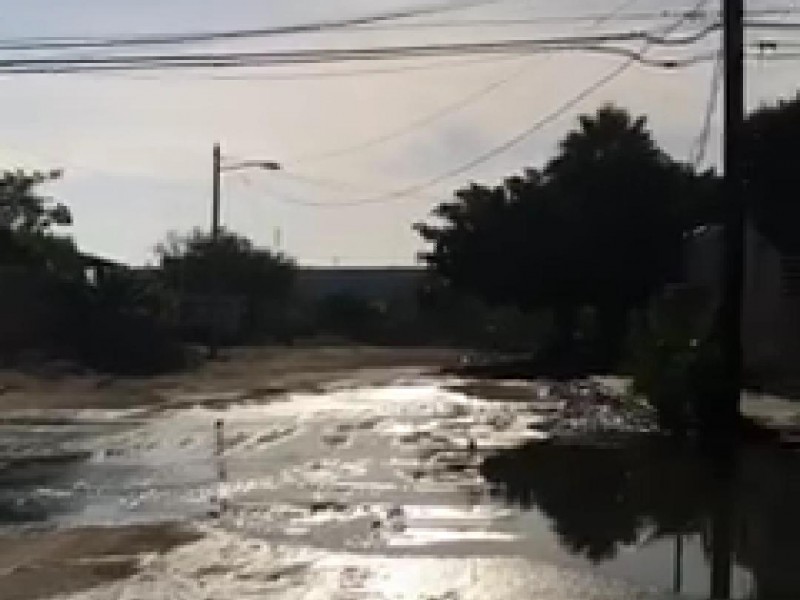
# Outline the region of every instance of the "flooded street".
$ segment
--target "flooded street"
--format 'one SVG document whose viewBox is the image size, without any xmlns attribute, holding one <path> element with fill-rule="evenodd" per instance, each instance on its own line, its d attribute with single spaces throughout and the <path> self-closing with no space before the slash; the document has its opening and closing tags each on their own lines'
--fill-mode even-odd
<svg viewBox="0 0 800 600">
<path fill-rule="evenodd" d="M 8 415 L 0 425 L 6 467 L 0 474 L 0 522 L 7 537 L 24 537 L 54 531 L 175 523 L 197 536 L 167 549 L 136 552 L 132 571 L 60 596 L 78 599 L 169 599 L 308 598 L 620 600 L 636 598 L 709 598 L 714 579 L 729 573 L 732 598 L 788 598 L 800 595 L 797 554 L 800 531 L 800 453 L 767 449 L 747 451 L 722 465 L 685 454 L 641 435 L 622 443 L 577 443 L 569 430 L 579 426 L 556 388 L 542 384 L 491 385 L 399 371 L 385 384 L 343 381 L 317 393 L 289 393 L 266 398 L 226 397 L 174 397 L 174 408 L 156 411 L 70 411 Z M 621 432 L 647 427 L 610 414 L 590 427 L 610 426 Z M 120 556 L 82 557 L 96 565 Z"/>
</svg>

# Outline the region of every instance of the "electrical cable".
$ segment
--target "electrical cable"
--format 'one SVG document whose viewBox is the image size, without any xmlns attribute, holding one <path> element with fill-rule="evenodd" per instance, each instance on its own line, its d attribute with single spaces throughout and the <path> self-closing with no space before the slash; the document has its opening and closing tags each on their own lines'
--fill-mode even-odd
<svg viewBox="0 0 800 600">
<path fill-rule="evenodd" d="M 697 169 L 704 160 L 707 151 L 713 117 L 717 109 L 719 98 L 719 93 L 722 81 L 724 63 L 720 55 L 714 65 L 711 81 L 709 96 L 705 111 L 700 134 L 695 140 L 690 151 L 690 163 Z"/>
<path fill-rule="evenodd" d="M 0 50 L 26 50 L 83 49 L 134 46 L 144 46 L 167 45 L 272 36 L 279 35 L 320 32 L 356 26 L 362 26 L 472 8 L 504 2 L 506 0 L 467 0 L 462 2 L 435 3 L 412 8 L 347 19 L 318 21 L 310 23 L 267 28 L 176 34 L 155 34 L 143 36 L 96 38 L 36 38 L 28 42 L 23 39 L 0 41 Z"/>
<path fill-rule="evenodd" d="M 0 60 L 0 73 L 10 74 L 90 72 L 94 71 L 151 70 L 211 68 L 234 68 L 282 65 L 328 64 L 338 62 L 388 60 L 420 57 L 501 54 L 555 50 L 560 51 L 566 50 L 616 54 L 656 66 L 670 67 L 681 64 L 682 60 L 650 60 L 643 53 L 620 47 L 602 45 L 611 42 L 644 42 L 648 48 L 654 45 L 675 46 L 688 46 L 700 41 L 719 30 L 720 25 L 715 23 L 684 37 L 669 37 L 642 31 L 597 35 L 503 40 L 497 41 L 338 49 L 319 49 L 264 52 L 193 53 L 164 55 L 122 55 L 64 58 L 13 58 Z"/>
<path fill-rule="evenodd" d="M 319 21 L 310 23 L 264 28 L 182 33 L 165 33 L 123 37 L 37 37 L 0 39 L 0 50 L 26 51 L 117 48 L 124 47 L 171 45 L 231 40 L 257 39 L 295 34 L 324 33 L 332 30 L 362 33 L 373 31 L 427 28 L 513 26 L 570 23 L 589 21 L 603 23 L 608 22 L 639 21 L 669 19 L 682 16 L 695 20 L 720 17 L 719 11 L 680 11 L 670 10 L 651 12 L 625 13 L 623 9 L 610 16 L 602 14 L 560 15 L 512 19 L 476 19 L 449 21 L 433 21 L 409 23 L 393 22 L 409 18 L 497 3 L 504 0 L 477 0 L 464 4 L 433 5 L 427 8 L 404 10 L 348 19 Z M 800 11 L 797 7 L 778 8 L 750 10 L 746 13 L 751 16 L 776 16 L 796 14 Z M 779 26 L 775 23 L 751 22 L 751 25 Z"/>
<path fill-rule="evenodd" d="M 326 71 L 293 72 L 281 74 L 266 73 L 232 74 L 197 73 L 187 79 L 191 80 L 232 81 L 294 81 L 354 77 L 366 75 L 379 75 L 411 72 L 428 71 L 445 68 L 459 68 L 476 65 L 489 64 L 496 64 L 519 59 L 513 55 L 463 59 L 458 57 L 440 60 L 425 64 L 414 64 L 389 67 L 361 68 L 342 70 Z M 157 75 L 149 78 L 150 79 L 159 79 Z M 141 79 L 148 79 L 146 75 Z"/>
<path fill-rule="evenodd" d="M 750 29 L 762 29 L 767 30 L 771 29 L 782 30 L 790 30 L 792 31 L 800 29 L 800 22 L 768 21 L 745 21 L 745 28 Z"/>
<path fill-rule="evenodd" d="M 509 150 L 546 125 L 554 121 L 594 92 L 622 74 L 633 62 L 627 61 L 620 64 L 613 70 L 587 87 L 541 119 L 503 143 L 459 166 L 422 182 L 381 195 L 372 198 L 333 203 L 310 201 L 301 203 L 305 206 L 323 208 L 335 208 L 361 206 L 382 203 L 396 199 L 409 197 L 442 182 L 462 174 L 487 161 Z"/>
<path fill-rule="evenodd" d="M 410 133 L 470 105 L 483 98 L 517 78 L 530 68 L 531 64 L 526 64 L 521 68 L 514 70 L 511 74 L 495 80 L 458 100 L 439 109 L 382 134 L 369 138 L 361 142 L 320 153 L 302 156 L 288 162 L 294 163 L 299 162 L 303 163 L 316 162 L 347 155 L 369 149 Z"/>
<path fill-rule="evenodd" d="M 320 153 L 300 157 L 287 162 L 317 162 L 350 154 L 368 149 L 408 134 L 445 116 L 453 113 L 474 103 L 519 77 L 529 69 L 531 65 L 527 63 L 521 68 L 516 70 L 509 75 L 495 80 L 462 98 L 420 118 L 380 135 L 370 138 L 359 143 Z M 641 0 L 623 0 L 609 11 L 592 17 L 590 30 L 594 29 L 614 18 Z"/>
<path fill-rule="evenodd" d="M 279 173 L 283 176 L 289 179 L 319 187 L 335 190 L 341 192 L 353 193 L 356 192 L 365 192 L 376 193 L 375 189 L 369 189 L 362 186 L 358 186 L 351 183 L 329 178 L 309 175 L 292 171 L 289 171 L 284 168 Z M 424 195 L 415 195 L 414 198 L 429 201 L 437 201 L 436 197 Z"/>
<path fill-rule="evenodd" d="M 595 81 L 552 111 L 531 125 L 507 140 L 467 162 L 426 180 L 382 195 L 369 198 L 337 203 L 308 201 L 294 203 L 304 206 L 319 208 L 336 208 L 360 206 L 382 203 L 413 195 L 447 180 L 462 174 L 516 146 L 541 128 L 554 121 L 595 92 L 621 75 L 636 62 L 634 58 L 629 58 Z M 669 35 L 686 23 L 687 17 L 682 17 L 665 29 L 663 35 Z M 698 10 L 705 6 L 709 0 L 700 0 L 694 8 Z M 645 42 L 639 52 L 643 53 L 649 48 L 650 42 Z"/>
<path fill-rule="evenodd" d="M 0 68 L 0 75 L 16 76 L 29 75 L 59 75 L 123 73 L 162 72 L 179 70 L 236 69 L 274 66 L 273 62 L 248 61 L 232 63 L 212 63 L 150 64 L 146 63 L 125 65 L 99 65 L 75 67 L 67 66 L 45 68 L 23 67 Z M 714 59 L 714 53 L 703 53 L 681 58 L 657 59 L 650 58 L 637 51 L 626 48 L 607 46 L 557 46 L 532 50 L 532 52 L 575 52 L 622 57 L 646 66 L 669 70 L 683 69 Z M 327 64 L 318 62 L 312 63 L 305 62 L 296 64 Z"/>
</svg>

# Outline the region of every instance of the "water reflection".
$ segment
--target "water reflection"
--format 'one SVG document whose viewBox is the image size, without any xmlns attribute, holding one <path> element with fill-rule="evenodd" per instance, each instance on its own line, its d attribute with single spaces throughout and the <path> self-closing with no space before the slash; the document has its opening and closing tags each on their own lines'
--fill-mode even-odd
<svg viewBox="0 0 800 600">
<path fill-rule="evenodd" d="M 33 461 L 27 462 L 23 461 L 0 468 L 0 527 L 19 525 L 44 524 L 55 514 L 62 513 L 74 508 L 74 498 L 62 491 L 69 486 L 81 461 L 77 459 L 49 462 Z"/>
<path fill-rule="evenodd" d="M 533 444 L 491 455 L 482 466 L 483 474 L 508 502 L 526 508 L 536 507 L 551 519 L 561 544 L 570 552 L 597 563 L 612 560 L 623 547 L 672 538 L 675 542 L 675 588 L 681 590 L 683 537 L 700 536 L 710 567 L 709 589 L 713 598 L 729 598 L 732 567 L 735 563 L 753 573 L 756 598 L 766 600 L 800 597 L 800 575 L 797 558 L 800 547 L 800 455 L 770 449 L 749 449 L 725 458 L 709 457 L 650 437 L 615 446 Z"/>
</svg>

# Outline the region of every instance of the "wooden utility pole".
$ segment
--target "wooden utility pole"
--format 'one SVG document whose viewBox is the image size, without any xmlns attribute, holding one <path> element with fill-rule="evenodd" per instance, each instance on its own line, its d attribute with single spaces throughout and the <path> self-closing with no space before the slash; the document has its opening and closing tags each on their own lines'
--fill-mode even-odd
<svg viewBox="0 0 800 600">
<path fill-rule="evenodd" d="M 215 143 L 213 147 L 213 170 L 212 183 L 213 187 L 212 196 L 212 219 L 211 232 L 212 240 L 216 245 L 220 231 L 220 207 L 221 185 L 221 148 L 219 143 Z"/>
<path fill-rule="evenodd" d="M 210 314 L 209 356 L 213 358 L 217 357 L 222 334 L 224 313 L 223 308 L 223 287 L 221 283 L 223 272 L 220 243 L 220 239 L 222 231 L 220 223 L 221 179 L 223 172 L 235 171 L 249 169 L 259 169 L 269 171 L 279 171 L 283 168 L 280 163 L 270 160 L 246 160 L 235 163 L 227 163 L 223 168 L 221 149 L 219 142 L 213 145 L 212 168 L 212 187 L 211 243 L 210 288 L 209 300 L 211 309 Z"/>
<path fill-rule="evenodd" d="M 681 594 L 683 585 L 683 533 L 679 532 L 675 537 L 674 557 L 673 568 L 673 593 L 677 595 Z"/>
<path fill-rule="evenodd" d="M 210 306 L 209 358 L 216 358 L 219 352 L 220 330 L 222 314 L 220 304 L 221 299 L 219 279 L 221 272 L 219 252 L 220 222 L 221 178 L 221 148 L 219 143 L 215 143 L 213 147 L 212 168 L 212 186 L 211 247 L 212 264 L 211 272 L 211 288 L 212 292 L 209 296 Z"/>
<path fill-rule="evenodd" d="M 740 394 L 742 386 L 742 319 L 745 264 L 745 203 L 742 166 L 743 128 L 745 117 L 744 70 L 744 0 L 723 0 L 724 94 L 724 196 L 725 215 L 723 241 L 723 270 L 721 320 L 721 341 L 727 381 L 725 405 L 719 407 L 719 425 L 723 428 L 734 427 L 739 413 Z"/>
</svg>

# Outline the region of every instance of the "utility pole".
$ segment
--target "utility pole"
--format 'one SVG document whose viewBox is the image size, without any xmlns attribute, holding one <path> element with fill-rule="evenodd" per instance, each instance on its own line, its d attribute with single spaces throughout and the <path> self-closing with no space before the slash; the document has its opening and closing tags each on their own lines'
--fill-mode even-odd
<svg viewBox="0 0 800 600">
<path fill-rule="evenodd" d="M 219 143 L 215 143 L 213 147 L 212 172 L 212 185 L 211 246 L 212 263 L 211 268 L 211 291 L 210 295 L 211 317 L 209 336 L 209 358 L 217 358 L 219 351 L 221 311 L 220 302 L 221 298 L 219 280 L 221 272 L 219 245 L 220 229 L 221 169 L 221 148 Z"/>
<path fill-rule="evenodd" d="M 215 143 L 213 147 L 213 176 L 212 183 L 213 187 L 212 204 L 212 221 L 211 230 L 212 242 L 217 243 L 220 231 L 220 207 L 221 185 L 221 148 L 219 143 Z"/>
<path fill-rule="evenodd" d="M 724 174 L 725 214 L 723 240 L 723 272 L 721 314 L 721 340 L 726 379 L 726 396 L 724 406 L 719 407 L 720 428 L 734 427 L 739 413 L 740 394 L 742 385 L 742 319 L 745 264 L 745 204 L 742 157 L 743 128 L 745 116 L 744 69 L 744 0 L 722 0 L 724 21 L 723 30 L 724 65 Z"/>
<path fill-rule="evenodd" d="M 283 168 L 280 163 L 272 160 L 246 160 L 234 163 L 228 163 L 223 166 L 221 148 L 219 143 L 215 143 L 213 147 L 212 166 L 212 184 L 211 251 L 210 278 L 211 282 L 209 296 L 211 308 L 211 326 L 209 334 L 209 357 L 214 358 L 218 355 L 220 340 L 222 332 L 222 292 L 221 279 L 223 272 L 220 243 L 221 232 L 220 219 L 221 187 L 221 179 L 223 172 L 257 169 L 269 171 L 279 171 Z"/>
</svg>

